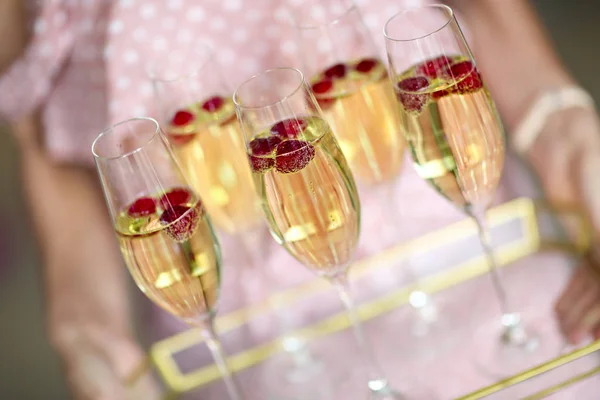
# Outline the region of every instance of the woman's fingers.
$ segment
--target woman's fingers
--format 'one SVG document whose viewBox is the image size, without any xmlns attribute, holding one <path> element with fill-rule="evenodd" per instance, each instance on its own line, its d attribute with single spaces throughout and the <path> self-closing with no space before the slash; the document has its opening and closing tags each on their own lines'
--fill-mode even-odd
<svg viewBox="0 0 600 400">
<path fill-rule="evenodd" d="M 125 392 L 124 387 L 106 359 L 96 352 L 93 351 L 87 352 L 80 350 L 76 357 L 69 366 L 68 379 L 75 398 L 78 400 L 119 400 L 125 398 Z"/>
<path fill-rule="evenodd" d="M 125 378 L 144 360 L 144 353 L 134 341 L 123 335 L 114 334 L 113 331 L 104 330 L 94 327 L 80 328 L 78 335 L 69 341 L 68 352 L 64 354 L 68 380 L 75 399 L 80 400 L 128 400 L 128 383 Z M 152 399 L 153 397 L 145 395 L 137 398 Z"/>
<path fill-rule="evenodd" d="M 600 299 L 595 304 L 595 305 L 589 308 L 581 320 L 573 327 L 573 331 L 572 338 L 578 342 L 588 335 L 593 335 L 596 340 L 599 336 L 600 332 Z"/>
<path fill-rule="evenodd" d="M 596 334 L 596 329 L 600 323 L 600 280 L 589 264 L 578 267 L 556 304 L 555 309 L 560 327 L 562 331 L 568 339 L 571 344 L 578 344 L 585 336 Z"/>
<path fill-rule="evenodd" d="M 555 310 L 560 320 L 570 309 L 571 309 L 580 296 L 583 288 L 584 288 L 588 278 L 588 275 L 584 268 L 580 267 L 575 272 L 567 285 L 566 289 L 561 294 L 555 306 Z"/>
<path fill-rule="evenodd" d="M 148 400 L 161 400 L 165 398 L 165 393 L 150 372 L 146 374 L 138 378 L 134 383 L 127 387 L 126 400 L 137 400 L 141 399 Z"/>
<path fill-rule="evenodd" d="M 593 334 L 594 341 L 600 339 L 600 322 L 599 325 L 598 323 L 594 329 Z"/>
<path fill-rule="evenodd" d="M 600 293 L 597 282 L 589 282 L 582 290 L 579 294 L 576 300 L 572 303 L 573 305 L 570 309 L 563 313 L 562 317 L 560 320 L 561 327 L 564 333 L 568 338 L 570 343 L 575 344 L 582 340 L 582 336 L 581 331 L 584 319 L 587 318 L 591 310 L 595 307 L 600 304 Z M 587 331 L 586 333 L 591 333 L 591 331 Z"/>
</svg>

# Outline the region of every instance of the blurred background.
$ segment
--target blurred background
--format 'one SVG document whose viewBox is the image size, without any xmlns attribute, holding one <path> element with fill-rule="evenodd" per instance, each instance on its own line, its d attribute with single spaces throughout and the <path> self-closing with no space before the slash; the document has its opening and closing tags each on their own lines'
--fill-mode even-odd
<svg viewBox="0 0 600 400">
<path fill-rule="evenodd" d="M 0 198 L 0 316 L 1 320 L 0 327 L 0 399 L 12 400 L 61 399 L 68 397 L 60 370 L 59 361 L 47 343 L 44 329 L 41 269 L 35 250 L 32 232 L 28 228 L 24 204 L 20 191 L 18 171 L 18 154 L 5 125 L 0 125 L 0 187 L 2 191 Z M 574 76 L 600 103 L 600 53 L 598 46 L 600 28 L 597 17 L 600 13 L 600 2 L 584 0 L 537 0 L 535 4 L 541 16 L 551 33 L 559 53 Z"/>
</svg>

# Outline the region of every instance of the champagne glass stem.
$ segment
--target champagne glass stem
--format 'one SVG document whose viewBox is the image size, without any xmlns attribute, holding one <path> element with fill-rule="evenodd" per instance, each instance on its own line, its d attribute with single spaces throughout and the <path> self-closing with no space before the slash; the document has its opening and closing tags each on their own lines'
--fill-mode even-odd
<svg viewBox="0 0 600 400">
<path fill-rule="evenodd" d="M 230 399 L 233 400 L 242 400 L 243 398 L 241 390 L 227 363 L 225 354 L 220 341 L 215 331 L 212 317 L 202 328 L 201 331 L 203 337 L 213 357 L 215 363 L 223 379 Z"/>
<path fill-rule="evenodd" d="M 526 342 L 525 333 L 519 313 L 513 311 L 501 277 L 497 262 L 491 243 L 491 238 L 487 223 L 485 210 L 479 211 L 469 210 L 467 213 L 471 216 L 477 225 L 479 238 L 483 248 L 490 270 L 491 279 L 500 305 L 502 316 L 501 320 L 504 331 L 502 335 L 502 340 L 509 344 L 517 344 Z"/>
<path fill-rule="evenodd" d="M 241 250 L 242 250 L 247 261 L 247 266 L 253 269 L 257 269 L 259 267 L 256 261 L 257 247 L 259 252 L 262 252 L 263 248 L 262 247 L 261 232 L 258 230 L 251 230 L 251 231 L 236 235 L 241 245 Z"/>
<path fill-rule="evenodd" d="M 428 318 L 424 315 L 425 310 L 432 310 L 432 303 L 430 295 L 420 290 L 420 280 L 413 267 L 408 257 L 403 261 L 403 269 L 405 276 L 408 280 L 408 284 L 412 285 L 414 288 L 409 295 L 409 305 L 423 321 L 428 322 Z M 393 226 L 402 223 L 402 216 L 399 199 L 397 197 L 397 178 L 384 184 L 385 196 L 387 207 L 381 207 L 382 212 L 384 213 L 382 221 L 386 221 Z M 387 216 L 386 208 L 391 213 Z"/>
<path fill-rule="evenodd" d="M 378 364 L 375 359 L 372 347 L 367 340 L 364 331 L 363 326 L 349 291 L 349 283 L 345 272 L 330 278 L 347 312 L 348 317 L 352 326 L 354 335 L 358 346 L 359 353 L 364 365 L 367 369 L 368 375 L 368 387 L 372 394 L 385 394 L 391 392 L 388 382 L 384 377 Z"/>
<path fill-rule="evenodd" d="M 283 343 L 284 351 L 293 356 L 293 360 L 298 366 L 303 365 L 307 365 L 313 361 L 311 353 L 304 339 L 291 333 L 292 329 L 292 324 L 290 320 L 290 313 L 285 309 L 272 302 L 272 306 L 276 315 L 280 333 L 284 336 Z M 264 268 L 256 262 L 256 251 L 257 245 L 262 250 L 263 243 L 261 231 L 257 230 L 247 234 L 241 235 L 240 239 L 245 256 L 248 260 L 247 267 L 251 269 L 254 274 L 262 275 L 264 282 L 270 291 L 278 287 L 278 282 L 275 275 L 275 271 L 268 268 Z"/>
</svg>

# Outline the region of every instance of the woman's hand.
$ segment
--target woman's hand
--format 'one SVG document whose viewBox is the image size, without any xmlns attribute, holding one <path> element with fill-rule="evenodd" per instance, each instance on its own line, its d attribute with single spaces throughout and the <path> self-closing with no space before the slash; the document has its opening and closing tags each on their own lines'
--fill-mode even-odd
<svg viewBox="0 0 600 400">
<path fill-rule="evenodd" d="M 556 315 L 560 326 L 563 333 L 571 344 L 578 344 L 585 338 L 591 334 L 596 339 L 600 339 L 600 274 L 597 269 L 600 265 L 592 265 L 592 261 L 588 258 L 577 269 L 556 303 L 555 308 Z"/>
<path fill-rule="evenodd" d="M 593 110 L 571 109 L 553 115 L 548 122 L 544 131 L 528 154 L 532 165 L 540 179 L 548 201 L 555 206 L 566 205 L 576 205 L 584 211 L 589 219 L 595 232 L 600 233 L 600 192 L 597 188 L 600 174 L 600 125 L 598 116 Z M 560 327 L 570 343 L 577 344 L 590 335 L 600 339 L 600 272 L 600 258 L 586 257 L 576 270 L 557 301 L 555 308 L 556 314 Z"/>
<path fill-rule="evenodd" d="M 67 382 L 74 398 L 78 400 L 118 400 L 133 399 L 129 385 L 128 378 L 132 373 L 145 365 L 145 357 L 143 352 L 132 338 L 116 332 L 105 326 L 81 324 L 71 326 L 64 324 L 59 328 L 51 331 L 52 341 L 63 361 L 64 368 Z M 145 381 L 137 390 L 143 390 L 147 394 L 138 398 L 150 399 L 158 397 L 158 392 L 151 382 Z"/>
</svg>

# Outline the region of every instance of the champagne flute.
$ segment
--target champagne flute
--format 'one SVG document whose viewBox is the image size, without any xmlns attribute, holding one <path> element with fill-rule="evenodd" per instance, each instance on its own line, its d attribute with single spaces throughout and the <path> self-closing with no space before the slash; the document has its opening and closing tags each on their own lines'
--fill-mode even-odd
<svg viewBox="0 0 600 400">
<path fill-rule="evenodd" d="M 234 400 L 242 399 L 242 394 L 227 365 L 225 356 L 214 328 L 214 319 L 221 281 L 221 252 L 203 202 L 187 181 L 158 123 L 151 118 L 135 118 L 117 124 L 102 132 L 94 141 L 92 147 L 96 165 L 121 251 L 129 271 L 140 290 L 157 305 L 191 325 L 198 326 L 206 343 L 223 378 L 229 397 Z"/>
<path fill-rule="evenodd" d="M 253 183 L 251 171 L 246 158 L 246 146 L 232 99 L 232 91 L 222 75 L 220 66 L 211 47 L 203 43 L 173 50 L 155 61 L 148 72 L 153 85 L 155 98 L 163 121 L 167 126 L 167 136 L 182 166 L 194 189 L 202 196 L 208 213 L 217 228 L 237 239 L 246 259 L 246 265 L 251 269 L 245 273 L 260 274 L 270 288 L 277 287 L 274 272 L 265 268 L 259 256 L 264 253 L 266 229 Z M 298 363 L 311 364 L 312 357 L 304 346 L 302 340 L 289 334 L 288 314 L 279 311 L 277 322 L 284 335 L 284 348 Z"/>
<path fill-rule="evenodd" d="M 266 71 L 249 79 L 235 91 L 234 96 L 237 112 L 247 143 L 248 159 L 253 171 L 253 177 L 269 227 L 275 239 L 295 258 L 312 271 L 329 280 L 336 289 L 348 313 L 365 367 L 369 372 L 368 389 L 372 399 L 397 399 L 399 395 L 390 386 L 378 367 L 372 350 L 366 340 L 360 320 L 349 293 L 347 273 L 358 240 L 360 227 L 360 205 L 355 183 L 347 162 L 327 123 L 321 115 L 316 101 L 300 70 L 289 68 L 280 68 Z"/>
<path fill-rule="evenodd" d="M 260 210 L 252 182 L 250 169 L 244 160 L 245 146 L 240 127 L 235 115 L 235 109 L 231 96 L 232 91 L 224 80 L 214 53 L 208 45 L 198 44 L 190 47 L 173 50 L 157 59 L 150 68 L 148 73 L 153 85 L 155 99 L 170 143 L 192 185 L 203 198 L 207 210 L 215 226 L 226 233 L 235 235 L 250 232 L 262 225 Z"/>
<path fill-rule="evenodd" d="M 502 173 L 505 149 L 503 128 L 494 103 L 484 83 L 451 8 L 444 5 L 431 5 L 403 10 L 391 18 L 383 27 L 391 73 L 401 111 L 401 120 L 416 172 L 443 196 L 460 208 L 476 223 L 481 243 L 490 268 L 490 274 L 501 309 L 501 323 L 482 329 L 495 331 L 498 341 L 493 343 L 489 340 L 490 334 L 485 332 L 475 335 L 476 341 L 483 340 L 477 351 L 478 362 L 490 372 L 505 375 L 542 360 L 545 353 L 533 351 L 540 345 L 539 337 L 527 327 L 508 297 L 500 276 L 484 214 L 492 201 Z"/>
<path fill-rule="evenodd" d="M 397 103 L 387 70 L 357 7 L 352 0 L 334 0 L 326 2 L 313 0 L 300 4 L 291 13 L 297 35 L 304 72 L 310 76 L 309 82 L 325 119 L 333 131 L 352 172 L 359 184 L 365 185 L 365 192 L 385 203 L 379 208 L 386 236 L 397 240 L 396 227 L 401 221 L 396 192 L 398 179 L 402 168 L 406 146 L 402 129 Z M 415 289 L 410 296 L 412 334 L 419 338 L 429 338 L 434 331 L 447 338 L 443 315 L 427 293 Z M 409 264 L 405 260 L 404 271 L 410 284 L 419 280 Z"/>
<path fill-rule="evenodd" d="M 358 182 L 370 185 L 393 184 L 400 173 L 404 157 L 405 143 L 400 127 L 398 113 L 393 88 L 388 78 L 386 66 L 382 61 L 358 10 L 352 1 L 336 0 L 325 2 L 314 0 L 305 2 L 293 10 L 292 14 L 304 72 L 308 77 L 314 94 L 320 106 L 323 116 L 330 126 Z"/>
</svg>

